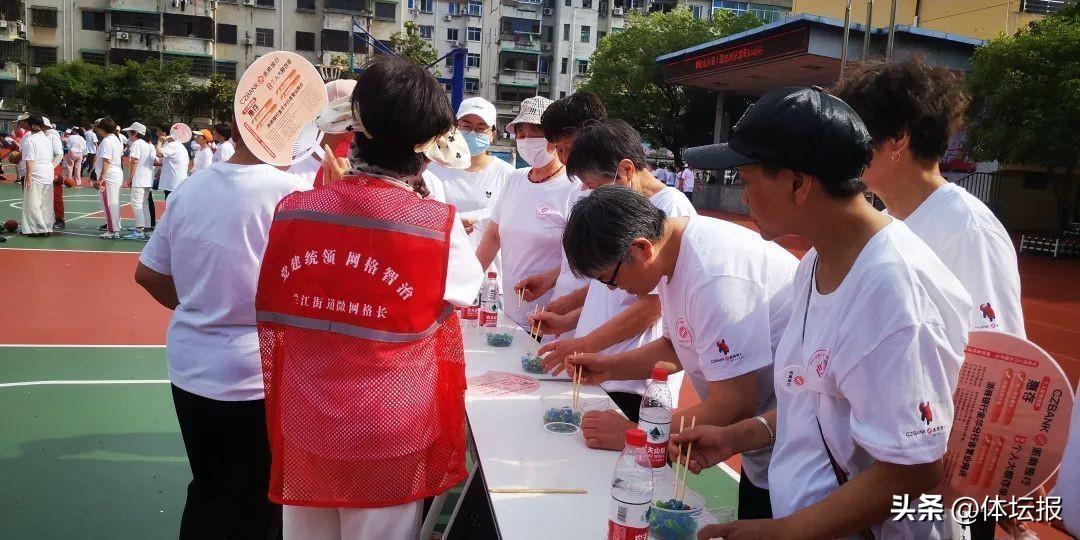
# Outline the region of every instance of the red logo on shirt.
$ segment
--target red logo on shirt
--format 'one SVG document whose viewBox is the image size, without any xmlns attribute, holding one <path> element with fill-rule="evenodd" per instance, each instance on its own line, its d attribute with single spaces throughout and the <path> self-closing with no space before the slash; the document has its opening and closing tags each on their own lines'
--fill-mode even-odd
<svg viewBox="0 0 1080 540">
<path fill-rule="evenodd" d="M 794 383 L 796 387 L 800 387 L 806 383 L 805 379 L 801 376 L 795 376 L 793 380 Z"/>
<path fill-rule="evenodd" d="M 990 303 L 980 304 L 979 308 L 982 313 L 983 317 L 987 319 L 992 323 L 996 320 L 996 316 L 995 312 Z"/>
<path fill-rule="evenodd" d="M 717 344 L 718 350 L 724 354 L 724 355 L 728 355 L 730 352 L 730 348 L 722 338 Z"/>
<path fill-rule="evenodd" d="M 920 413 L 920 419 L 929 425 L 933 422 L 933 415 L 931 407 L 929 402 L 920 402 L 918 409 Z"/>
<path fill-rule="evenodd" d="M 693 337 L 691 329 L 685 319 L 679 318 L 676 324 L 676 332 L 679 345 L 685 348 L 691 348 L 693 345 Z"/>
<path fill-rule="evenodd" d="M 817 374 L 818 378 L 822 378 L 827 368 L 830 356 L 827 350 L 820 349 L 815 351 L 810 360 L 808 365 Z"/>
<path fill-rule="evenodd" d="M 545 203 L 537 207 L 536 214 L 538 219 L 548 219 L 549 215 L 551 215 L 552 207 L 549 203 Z"/>
</svg>

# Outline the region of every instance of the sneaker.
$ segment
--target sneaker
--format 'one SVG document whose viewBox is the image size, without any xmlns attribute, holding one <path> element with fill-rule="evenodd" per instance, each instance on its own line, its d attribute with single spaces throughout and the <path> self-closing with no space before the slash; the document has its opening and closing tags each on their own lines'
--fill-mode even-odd
<svg viewBox="0 0 1080 540">
<path fill-rule="evenodd" d="M 138 231 L 132 231 L 131 233 L 123 237 L 123 239 L 128 240 L 140 240 L 144 241 L 147 240 L 146 236 L 142 233 Z"/>
<path fill-rule="evenodd" d="M 53 228 L 55 230 L 63 230 L 67 227 L 66 226 L 64 221 L 56 221 L 58 222 L 54 223 Z"/>
<path fill-rule="evenodd" d="M 122 237 L 117 233 L 110 233 L 106 232 L 106 233 L 99 235 L 99 238 L 104 239 L 118 239 Z"/>
<path fill-rule="evenodd" d="M 102 225 L 98 227 L 99 232 L 100 231 L 107 231 L 108 229 L 108 225 Z"/>
</svg>

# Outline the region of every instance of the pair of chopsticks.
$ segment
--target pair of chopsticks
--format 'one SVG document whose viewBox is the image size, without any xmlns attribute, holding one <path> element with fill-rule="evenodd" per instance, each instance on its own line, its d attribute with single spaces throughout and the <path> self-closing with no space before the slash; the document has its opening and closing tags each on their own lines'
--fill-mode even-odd
<svg viewBox="0 0 1080 540">
<path fill-rule="evenodd" d="M 523 296 L 526 289 L 524 288 L 523 288 L 518 291 L 518 305 L 519 307 L 524 303 Z"/>
<path fill-rule="evenodd" d="M 537 320 L 535 325 L 531 326 L 530 333 L 535 336 L 539 336 L 542 324 L 542 320 Z M 545 309 L 540 307 L 534 306 L 533 316 L 535 315 L 544 313 Z"/>
<path fill-rule="evenodd" d="M 575 488 L 535 488 L 513 487 L 489 488 L 489 493 L 502 494 L 514 494 L 518 493 L 535 494 L 586 494 L 589 492 L 585 489 Z"/>
<path fill-rule="evenodd" d="M 576 409 L 578 406 L 580 398 L 580 391 L 582 375 L 582 366 L 576 366 L 573 374 L 572 381 L 573 384 L 572 389 L 572 407 Z M 578 352 L 576 352 L 571 356 L 576 356 Z"/>
<path fill-rule="evenodd" d="M 685 496 L 689 461 L 692 448 L 693 440 L 687 446 L 682 466 L 681 483 L 680 480 L 680 472 L 677 466 L 675 470 L 674 497 L 677 501 L 682 501 Z M 685 426 L 685 416 L 680 417 L 680 428 L 679 433 L 682 434 Z M 696 415 L 692 417 L 690 427 L 691 430 L 696 427 Z M 682 453 L 682 449 L 680 444 L 680 453 Z"/>
</svg>

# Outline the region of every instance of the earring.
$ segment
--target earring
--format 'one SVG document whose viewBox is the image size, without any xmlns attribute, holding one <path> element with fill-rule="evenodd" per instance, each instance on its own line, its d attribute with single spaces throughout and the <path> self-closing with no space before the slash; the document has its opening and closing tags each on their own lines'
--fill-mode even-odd
<svg viewBox="0 0 1080 540">
<path fill-rule="evenodd" d="M 900 155 L 898 152 L 892 155 L 892 160 L 896 163 L 900 163 L 901 160 Z"/>
</svg>

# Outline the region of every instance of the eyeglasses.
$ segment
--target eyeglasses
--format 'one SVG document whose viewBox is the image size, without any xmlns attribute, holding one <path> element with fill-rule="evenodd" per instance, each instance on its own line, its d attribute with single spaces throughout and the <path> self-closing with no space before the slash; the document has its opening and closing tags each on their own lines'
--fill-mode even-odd
<svg viewBox="0 0 1080 540">
<path fill-rule="evenodd" d="M 607 286 L 612 287 L 617 287 L 616 280 L 621 267 L 623 261 L 620 259 L 615 268 L 609 280 L 604 280 L 597 278 L 597 281 Z"/>
<path fill-rule="evenodd" d="M 463 134 L 474 132 L 480 134 L 488 132 L 492 129 L 490 126 L 476 127 L 458 126 L 457 129 Z"/>
</svg>

